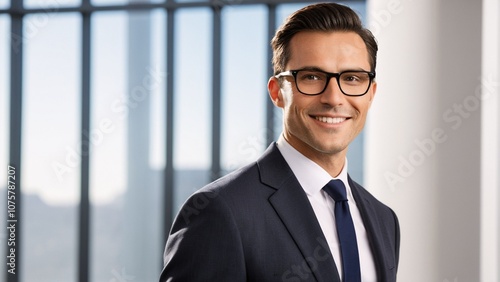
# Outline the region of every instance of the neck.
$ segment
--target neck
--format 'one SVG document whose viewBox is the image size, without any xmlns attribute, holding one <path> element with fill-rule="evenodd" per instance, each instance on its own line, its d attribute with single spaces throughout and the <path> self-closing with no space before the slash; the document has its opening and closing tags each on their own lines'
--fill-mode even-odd
<svg viewBox="0 0 500 282">
<path fill-rule="evenodd" d="M 341 172 L 344 167 L 346 158 L 347 148 L 341 151 L 327 152 L 314 148 L 307 144 L 300 142 L 294 142 L 295 138 L 287 138 L 286 134 L 284 134 L 285 140 L 294 148 L 306 157 L 311 160 L 317 164 L 330 174 L 335 179 Z"/>
<path fill-rule="evenodd" d="M 340 154 L 328 156 L 330 155 L 328 155 L 317 157 L 311 157 L 306 155 L 306 158 L 307 157 L 316 163 L 320 166 L 326 171 L 334 178 L 338 177 L 344 167 L 345 163 L 345 154 L 338 153 Z"/>
</svg>

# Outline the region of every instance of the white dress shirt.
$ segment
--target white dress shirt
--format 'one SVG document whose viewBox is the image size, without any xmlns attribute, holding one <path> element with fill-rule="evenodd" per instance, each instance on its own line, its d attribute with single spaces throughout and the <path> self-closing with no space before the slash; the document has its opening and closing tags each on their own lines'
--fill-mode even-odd
<svg viewBox="0 0 500 282">
<path fill-rule="evenodd" d="M 335 178 L 317 164 L 303 155 L 294 148 L 281 135 L 277 142 L 277 146 L 307 195 L 330 249 L 339 272 L 340 277 L 342 277 L 342 263 L 335 221 L 334 210 L 335 201 L 322 189 L 331 179 L 340 179 L 344 184 L 346 188 L 348 202 L 356 233 L 360 263 L 362 282 L 376 282 L 376 270 L 372 254 L 363 222 L 360 213 L 353 196 L 348 182 L 347 169 L 347 158 L 341 173 Z"/>
</svg>

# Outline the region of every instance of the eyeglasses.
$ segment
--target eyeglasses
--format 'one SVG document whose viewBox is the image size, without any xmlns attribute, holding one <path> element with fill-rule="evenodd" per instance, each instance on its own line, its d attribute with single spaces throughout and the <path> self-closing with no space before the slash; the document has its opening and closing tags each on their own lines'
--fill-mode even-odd
<svg viewBox="0 0 500 282">
<path fill-rule="evenodd" d="M 319 95 L 325 91 L 331 78 L 335 77 L 342 93 L 348 96 L 361 96 L 367 93 L 370 86 L 375 76 L 375 72 L 361 71 L 353 71 L 349 70 L 338 73 L 332 73 L 326 72 L 319 70 L 302 69 L 298 70 L 292 70 L 281 72 L 274 77 L 279 78 L 289 76 L 294 76 L 296 87 L 299 92 L 306 95 Z"/>
</svg>

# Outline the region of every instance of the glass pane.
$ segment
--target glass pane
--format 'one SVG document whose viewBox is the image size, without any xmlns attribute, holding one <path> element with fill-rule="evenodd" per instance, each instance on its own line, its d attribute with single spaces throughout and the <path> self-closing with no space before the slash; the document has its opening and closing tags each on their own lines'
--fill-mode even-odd
<svg viewBox="0 0 500 282">
<path fill-rule="evenodd" d="M 59 8 L 77 6 L 81 4 L 81 0 L 24 0 L 24 6 L 27 8 L 42 8 L 46 9 L 46 13 L 41 13 L 34 17 L 33 18 L 37 29 L 46 25 L 45 21 L 49 20 L 52 15 L 54 15 L 50 13 L 56 13 Z M 11 0 L 14 1 L 16 0 Z"/>
<path fill-rule="evenodd" d="M 130 1 L 124 0 L 91 0 L 91 3 L 94 5 L 124 5 L 128 3 Z"/>
<path fill-rule="evenodd" d="M 176 14 L 175 47 L 175 82 L 174 153 L 174 165 L 176 169 L 175 205 L 174 210 L 178 210 L 180 206 L 190 194 L 209 181 L 209 171 L 211 160 L 211 78 L 211 70 L 212 16 L 209 9 L 202 8 L 198 9 L 182 9 Z"/>
<path fill-rule="evenodd" d="M 10 60 L 9 56 L 10 48 L 10 37 L 10 23 L 9 18 L 5 15 L 0 15 L 0 62 L 2 62 L 0 65 L 0 169 L 0 217 L 3 221 L 6 217 L 7 205 L 7 194 L 6 190 L 7 180 L 7 168 L 9 161 L 9 118 L 10 111 L 9 110 L 10 96 L 9 89 L 9 68 Z M 0 238 L 0 254 L 5 254 L 6 252 L 5 248 L 7 245 L 7 238 L 2 231 Z M 0 264 L 0 275 L 5 275 L 6 271 L 6 264 Z"/>
<path fill-rule="evenodd" d="M 255 160 L 267 147 L 265 122 L 266 114 L 266 103 L 268 98 L 267 87 L 267 50 L 268 46 L 267 37 L 267 9 L 263 6 L 255 6 L 226 7 L 222 12 L 223 32 L 223 90 L 223 113 L 222 124 L 223 128 L 222 161 L 224 170 L 229 171 Z"/>
<path fill-rule="evenodd" d="M 312 3 L 295 3 L 293 4 L 282 4 L 278 6 L 276 10 L 277 14 L 277 22 L 276 20 L 277 27 L 281 26 L 284 21 L 289 15 L 302 8 Z"/>
<path fill-rule="evenodd" d="M 150 165 L 154 170 L 159 171 L 164 170 L 165 166 L 166 148 L 165 132 L 166 122 L 166 78 L 167 74 L 165 72 L 166 68 L 165 64 L 166 44 L 165 32 L 166 26 L 166 15 L 164 10 L 153 10 L 151 17 L 152 24 L 151 29 L 152 34 L 151 37 L 151 67 L 156 70 L 152 86 L 151 101 L 151 117 L 150 144 L 151 148 L 149 154 L 149 159 Z"/>
<path fill-rule="evenodd" d="M 126 146 L 126 126 L 127 108 L 126 104 L 127 46 L 126 38 L 127 14 L 123 12 L 95 13 L 92 18 L 91 75 L 91 95 L 92 99 L 91 110 L 91 126 L 94 131 L 101 127 L 102 140 L 94 146 L 90 166 L 91 235 L 91 281 L 107 281 L 113 279 L 113 271 L 121 273 L 124 264 L 119 262 L 120 252 L 123 245 L 122 214 L 123 208 L 117 203 L 125 192 L 127 183 L 126 176 L 127 165 Z"/>
<path fill-rule="evenodd" d="M 196 2 L 209 2 L 209 0 L 204 0 L 198 1 L 200 0 L 177 0 L 175 1 L 181 3 Z M 235 0 L 237 1 L 239 0 Z"/>
<path fill-rule="evenodd" d="M 166 1 L 164 0 L 91 0 L 91 3 L 94 5 L 125 5 L 131 3 L 161 3 Z"/>
<path fill-rule="evenodd" d="M 356 12 L 364 23 L 366 22 L 366 1 L 358 1 L 360 0 L 356 1 L 341 2 L 339 3 L 348 6 Z"/>
<path fill-rule="evenodd" d="M 10 1 L 8 0 L 0 0 L 0 9 L 4 9 L 10 7 Z"/>
<path fill-rule="evenodd" d="M 166 78 L 163 53 L 165 49 L 164 37 L 165 17 L 161 11 L 148 12 L 144 11 L 128 14 L 124 12 L 98 13 L 92 19 L 93 34 L 92 59 L 92 129 L 98 137 L 93 148 L 93 157 L 91 163 L 91 222 L 92 238 L 91 261 L 92 281 L 121 281 L 128 278 L 139 281 L 154 281 L 159 276 L 163 245 L 160 204 L 164 161 L 164 105 L 165 82 Z"/>
<path fill-rule="evenodd" d="M 39 34 L 24 41 L 25 45 L 24 68 L 24 79 L 22 164 L 23 202 L 22 208 L 23 220 L 22 245 L 21 252 L 23 281 L 76 281 L 78 210 L 79 203 L 80 149 L 80 89 L 81 19 L 78 14 L 68 13 L 57 15 L 48 15 L 51 19 Z M 25 29 L 29 28 L 28 23 L 35 20 L 36 15 L 27 15 L 25 19 Z"/>
</svg>

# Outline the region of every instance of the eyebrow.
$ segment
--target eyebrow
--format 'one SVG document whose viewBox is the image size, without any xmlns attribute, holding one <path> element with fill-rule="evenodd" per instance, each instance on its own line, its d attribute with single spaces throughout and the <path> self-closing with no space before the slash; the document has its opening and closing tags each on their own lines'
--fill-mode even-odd
<svg viewBox="0 0 500 282">
<path fill-rule="evenodd" d="M 299 68 L 296 70 L 301 70 L 318 71 L 322 72 L 331 73 L 319 67 L 315 66 L 304 66 L 306 67 Z M 355 71 L 360 71 L 371 72 L 368 70 L 366 70 L 360 67 L 358 68 L 347 68 L 340 71 L 338 73 L 342 72 Z"/>
</svg>

